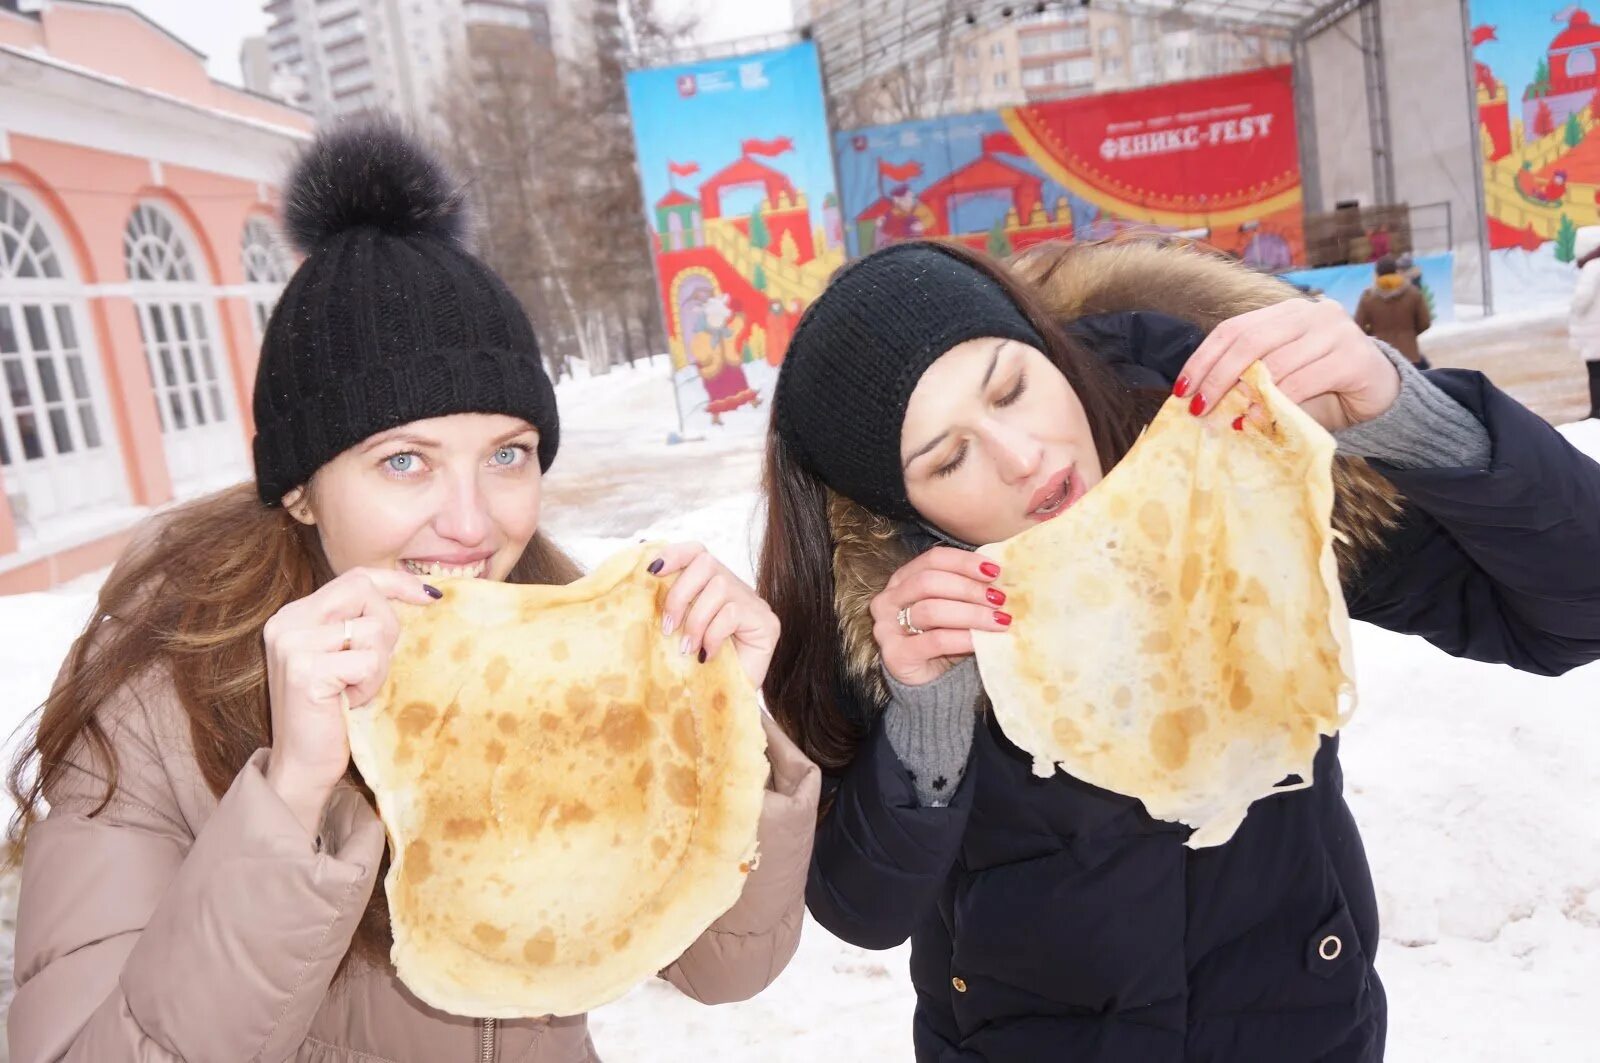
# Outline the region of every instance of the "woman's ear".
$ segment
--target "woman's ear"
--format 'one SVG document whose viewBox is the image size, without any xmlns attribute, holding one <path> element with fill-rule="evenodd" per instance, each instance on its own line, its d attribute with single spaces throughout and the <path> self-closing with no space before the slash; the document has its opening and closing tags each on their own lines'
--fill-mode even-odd
<svg viewBox="0 0 1600 1063">
<path fill-rule="evenodd" d="M 308 526 L 312 526 L 316 524 L 315 516 L 310 503 L 308 490 L 304 487 L 297 487 L 286 494 L 283 499 L 285 510 L 297 521 Z"/>
</svg>

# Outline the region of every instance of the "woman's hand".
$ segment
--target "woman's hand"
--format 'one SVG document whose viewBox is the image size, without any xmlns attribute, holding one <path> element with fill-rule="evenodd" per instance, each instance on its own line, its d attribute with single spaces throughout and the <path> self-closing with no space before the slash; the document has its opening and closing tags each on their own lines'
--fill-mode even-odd
<svg viewBox="0 0 1600 1063">
<path fill-rule="evenodd" d="M 428 604 L 437 596 L 418 577 L 399 570 L 352 569 L 310 594 L 283 607 L 265 624 L 264 634 L 273 744 L 266 779 L 313 836 L 317 833 L 326 802 L 349 766 L 350 752 L 341 695 L 352 705 L 363 705 L 375 696 L 385 680 L 400 627 L 390 599 Z"/>
<path fill-rule="evenodd" d="M 879 647 L 885 670 L 902 685 L 919 686 L 933 681 L 954 665 L 957 658 L 973 654 L 972 630 L 1005 631 L 1012 618 L 998 608 L 1005 603 L 1005 593 L 993 585 L 1001 573 L 998 565 L 977 554 L 949 547 L 934 547 L 901 567 L 871 604 L 874 637 Z"/>
<path fill-rule="evenodd" d="M 1334 431 L 1373 419 L 1389 409 L 1400 392 L 1399 372 L 1339 304 L 1331 300 L 1292 299 L 1233 317 L 1219 324 L 1192 354 L 1181 373 L 1173 393 L 1191 399 L 1191 412 L 1199 415 L 1215 407 L 1251 363 L 1262 360 L 1278 389 L 1327 429 Z"/>
<path fill-rule="evenodd" d="M 667 545 L 649 567 L 651 573 L 662 578 L 676 577 L 663 605 L 662 632 L 669 636 L 681 629 L 679 653 L 696 655 L 702 663 L 720 649 L 724 643 L 731 643 L 748 678 L 757 689 L 761 686 L 779 637 L 780 622 L 767 603 L 697 542 Z"/>
</svg>

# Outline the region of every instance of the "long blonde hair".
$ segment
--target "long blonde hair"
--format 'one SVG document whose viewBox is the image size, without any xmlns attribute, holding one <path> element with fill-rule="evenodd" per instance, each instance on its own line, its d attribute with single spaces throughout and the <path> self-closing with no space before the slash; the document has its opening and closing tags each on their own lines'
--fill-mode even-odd
<svg viewBox="0 0 1600 1063">
<path fill-rule="evenodd" d="M 10 770 L 8 784 L 18 809 L 8 829 L 12 860 L 19 859 L 30 828 L 38 821 L 45 794 L 69 763 L 88 751 L 108 783 L 95 815 L 104 810 L 116 788 L 118 764 L 98 711 L 119 689 L 157 664 L 167 664 L 174 691 L 189 722 L 197 765 L 211 791 L 220 798 L 255 750 L 272 743 L 262 627 L 281 607 L 311 593 L 332 576 L 315 532 L 281 509 L 262 505 L 252 484 L 244 484 L 187 504 L 162 517 L 123 555 L 100 590 L 92 619 L 73 645 L 51 693 L 35 715 L 31 735 Z M 507 579 L 515 583 L 563 584 L 581 575 L 578 566 L 541 533 L 535 535 Z M 382 889 L 378 889 L 357 932 L 353 949 L 376 959 L 388 953 L 389 929 Z M 362 785 L 352 766 L 351 779 Z"/>
</svg>

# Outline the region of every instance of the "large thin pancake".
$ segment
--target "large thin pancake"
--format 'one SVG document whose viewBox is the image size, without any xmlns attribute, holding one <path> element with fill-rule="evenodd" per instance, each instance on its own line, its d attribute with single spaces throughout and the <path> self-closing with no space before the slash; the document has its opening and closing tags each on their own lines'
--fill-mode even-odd
<svg viewBox="0 0 1600 1063">
<path fill-rule="evenodd" d="M 390 837 L 392 865 L 385 881 L 394 933 L 393 959 L 401 980 L 423 1001 L 453 1014 L 492 1017 L 578 1014 L 615 998 L 677 958 L 739 895 L 751 864 L 768 765 L 755 695 L 730 648 L 700 665 L 660 632 L 660 605 L 670 583 L 645 572 L 654 548 L 642 545 L 614 556 L 588 577 L 566 587 L 524 586 L 473 580 L 439 581 L 444 599 L 426 607 L 400 606 L 403 629 L 386 684 L 372 705 L 347 713 L 353 758 L 373 791 Z"/>
<path fill-rule="evenodd" d="M 981 551 L 1001 563 L 1014 625 L 1007 633 L 975 633 L 977 660 L 998 720 L 1011 741 L 1034 756 L 1034 772 L 1047 777 L 1058 766 L 1080 780 L 1140 799 L 1153 817 L 1192 825 L 1191 847 L 1220 844 L 1230 838 L 1254 800 L 1310 783 L 1320 735 L 1335 734 L 1354 706 L 1348 618 L 1337 575 L 1331 526 L 1333 442 L 1328 433 L 1276 389 L 1258 363 L 1212 414 L 1196 419 L 1183 400 L 1171 399 L 1122 461 L 1066 514 Z M 1249 408 L 1243 432 L 1230 427 Z M 1295 774 L 1300 786 L 1277 785 Z"/>
</svg>

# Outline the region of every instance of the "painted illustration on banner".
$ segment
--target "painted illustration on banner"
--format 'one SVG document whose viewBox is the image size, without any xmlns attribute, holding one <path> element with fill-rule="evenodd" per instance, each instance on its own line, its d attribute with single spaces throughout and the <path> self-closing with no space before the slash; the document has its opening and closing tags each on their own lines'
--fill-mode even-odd
<svg viewBox="0 0 1600 1063">
<path fill-rule="evenodd" d="M 718 61 L 629 73 L 628 90 L 679 408 L 687 427 L 762 426 L 778 369 L 800 315 L 844 259 L 844 227 L 835 190 L 815 46 L 805 43 L 786 49 Z"/>
<path fill-rule="evenodd" d="M 837 133 L 835 140 L 850 251 L 855 256 L 904 239 L 954 236 L 969 246 L 1001 257 L 1047 239 L 1073 237 L 1076 221 L 1086 224 L 1094 218 L 1094 207 L 1073 198 L 1029 159 L 996 113 L 992 112 L 873 127 Z"/>
<path fill-rule="evenodd" d="M 1100 239 L 1130 228 L 1190 234 L 1263 269 L 1281 269 L 1303 260 L 1300 180 L 1289 67 L 1131 91 L 1063 100 L 989 112 L 846 131 L 835 136 L 851 254 L 917 236 L 950 236 L 1001 257 L 1050 238 Z"/>
<path fill-rule="evenodd" d="M 1600 89 L 1600 29 L 1584 4 L 1561 0 L 1471 0 L 1473 77 L 1485 171 L 1485 207 L 1491 247 L 1497 251 L 1516 249 L 1532 253 L 1542 252 L 1558 262 L 1571 262 L 1576 228 L 1600 222 L 1596 193 L 1600 183 L 1600 137 L 1594 136 L 1596 94 Z"/>
</svg>

